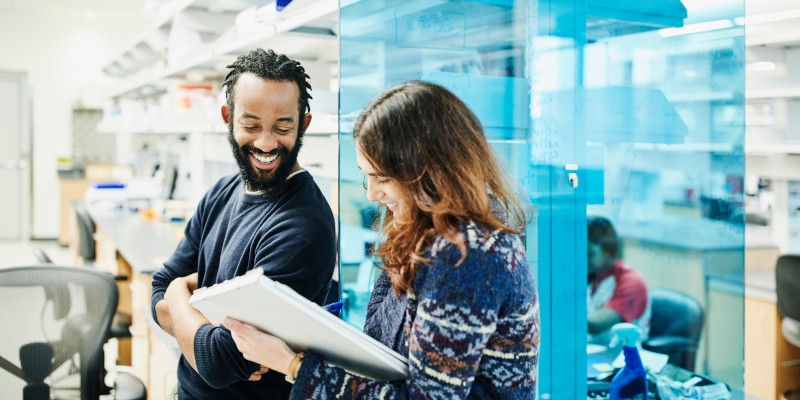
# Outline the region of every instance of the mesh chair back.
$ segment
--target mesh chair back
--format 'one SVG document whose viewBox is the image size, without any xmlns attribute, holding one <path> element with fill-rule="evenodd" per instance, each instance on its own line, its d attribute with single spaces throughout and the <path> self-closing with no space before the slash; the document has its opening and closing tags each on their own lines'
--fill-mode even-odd
<svg viewBox="0 0 800 400">
<path fill-rule="evenodd" d="M 776 268 L 776 281 L 777 303 L 778 309 L 782 315 L 800 322 L 800 255 L 783 255 L 778 258 Z"/>
<path fill-rule="evenodd" d="M 108 336 L 109 329 L 118 301 L 117 287 L 111 275 L 84 268 L 56 266 L 34 266 L 0 269 L 0 298 L 3 302 L 0 311 L 3 339 L 0 343 L 0 385 L 3 389 L 1 397 L 5 399 L 34 399 L 54 397 L 63 397 L 89 399 L 97 399 L 102 390 L 101 373 L 103 364 L 102 347 Z"/>
</svg>

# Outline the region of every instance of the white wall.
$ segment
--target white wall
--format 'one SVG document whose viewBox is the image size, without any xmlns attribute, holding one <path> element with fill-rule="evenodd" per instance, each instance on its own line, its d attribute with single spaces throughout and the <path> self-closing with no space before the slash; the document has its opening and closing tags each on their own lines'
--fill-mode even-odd
<svg viewBox="0 0 800 400">
<path fill-rule="evenodd" d="M 57 157 L 71 154 L 71 116 L 73 102 L 82 98 L 93 99 L 98 97 L 93 93 L 104 86 L 97 81 L 102 79 L 101 66 L 117 52 L 142 29 L 142 24 L 128 20 L 88 19 L 8 12 L 1 12 L 0 20 L 0 70 L 24 72 L 28 74 L 32 89 L 32 160 L 33 164 L 31 237 L 36 238 L 56 238 L 59 227 L 59 183 L 57 175 Z"/>
</svg>

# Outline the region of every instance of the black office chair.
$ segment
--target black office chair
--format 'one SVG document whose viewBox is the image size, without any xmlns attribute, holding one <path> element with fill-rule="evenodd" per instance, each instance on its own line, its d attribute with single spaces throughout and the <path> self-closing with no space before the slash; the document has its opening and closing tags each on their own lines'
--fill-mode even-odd
<svg viewBox="0 0 800 400">
<path fill-rule="evenodd" d="M 96 258 L 96 242 L 94 236 L 95 230 L 95 226 L 86 206 L 83 202 L 73 202 L 72 205 L 76 218 L 78 234 L 78 255 L 82 258 L 85 265 L 93 265 Z"/>
<path fill-rule="evenodd" d="M 32 250 L 37 260 L 40 264 L 53 264 L 53 263 L 52 259 L 48 256 L 44 250 L 37 246 L 32 246 Z"/>
<path fill-rule="evenodd" d="M 91 217 L 88 210 L 83 202 L 73 202 L 72 206 L 75 211 L 77 220 L 78 236 L 78 246 L 79 254 L 83 260 L 84 264 L 89 267 L 93 267 L 96 257 L 96 242 L 94 237 L 95 229 L 94 222 Z M 110 337 L 120 339 L 131 337 L 130 328 L 132 324 L 132 319 L 131 315 L 124 313 L 116 313 L 112 322 L 111 333 Z M 128 277 L 121 275 L 114 275 L 114 279 L 118 281 L 127 281 Z"/>
<path fill-rule="evenodd" d="M 781 323 L 781 331 L 784 338 L 790 343 L 795 346 L 800 347 L 800 255 L 782 255 L 777 259 L 776 270 L 776 283 L 777 307 L 779 312 L 783 317 Z M 800 399 L 800 389 L 794 389 L 783 394 L 786 399 Z M 800 360 L 786 362 L 781 364 L 781 367 L 795 367 L 800 365 Z"/>
<path fill-rule="evenodd" d="M 0 344 L 0 379 L 4 384 L 2 398 L 21 398 L 25 400 L 49 400 L 52 396 L 58 398 L 80 396 L 81 400 L 98 399 L 105 391 L 102 374 L 103 366 L 103 348 L 118 301 L 117 287 L 111 275 L 84 268 L 41 265 L 0 269 L 0 299 L 4 300 L 0 312 L 3 340 Z M 145 387 L 136 377 L 120 375 L 115 385 L 114 399 L 146 399 Z"/>
<path fill-rule="evenodd" d="M 642 347 L 648 350 L 668 355 L 668 362 L 689 371 L 695 371 L 695 361 L 704 322 L 704 312 L 699 302 L 687 294 L 674 290 L 663 288 L 657 288 L 649 291 L 649 299 L 651 306 L 651 314 L 649 338 L 642 343 Z"/>
</svg>

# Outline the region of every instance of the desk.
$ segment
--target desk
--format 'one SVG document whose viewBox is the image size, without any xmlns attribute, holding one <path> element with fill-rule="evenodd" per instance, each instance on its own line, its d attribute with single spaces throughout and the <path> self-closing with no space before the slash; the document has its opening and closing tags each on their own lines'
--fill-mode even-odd
<svg viewBox="0 0 800 400">
<path fill-rule="evenodd" d="M 727 382 L 733 387 L 742 388 L 743 331 L 723 328 L 728 326 L 741 327 L 745 322 L 742 314 L 743 292 L 742 272 L 744 268 L 744 227 L 707 219 L 672 215 L 653 222 L 620 222 L 617 228 L 623 243 L 623 255 L 626 266 L 639 272 L 644 278 L 650 289 L 661 287 L 677 290 L 691 296 L 701 304 L 706 314 L 695 370 Z"/>
<path fill-rule="evenodd" d="M 767 400 L 779 399 L 781 394 L 787 390 L 800 387 L 800 367 L 781 367 L 780 363 L 791 360 L 800 359 L 800 349 L 787 342 L 781 333 L 780 324 L 780 316 L 776 306 L 775 279 L 775 268 L 767 270 L 749 270 L 745 272 L 745 372 L 747 393 L 754 395 Z"/>
<path fill-rule="evenodd" d="M 176 372 L 180 351 L 176 340 L 160 328 L 153 319 L 150 310 L 152 274 L 161 268 L 164 261 L 170 256 L 177 246 L 183 234 L 184 223 L 166 223 L 140 217 L 138 214 L 116 210 L 109 210 L 89 206 L 89 212 L 97 227 L 97 266 L 116 274 L 130 276 L 131 280 L 120 285 L 120 311 L 128 313 L 132 316 L 130 355 L 130 364 L 135 375 L 144 382 L 150 398 L 161 399 L 177 382 Z M 127 349 L 121 348 L 119 352 L 121 360 Z"/>
</svg>

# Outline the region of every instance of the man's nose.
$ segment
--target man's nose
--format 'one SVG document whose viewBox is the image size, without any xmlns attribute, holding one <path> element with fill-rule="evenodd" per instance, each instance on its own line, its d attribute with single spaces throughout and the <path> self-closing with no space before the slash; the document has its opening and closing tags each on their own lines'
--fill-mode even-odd
<svg viewBox="0 0 800 400">
<path fill-rule="evenodd" d="M 269 152 L 273 150 L 278 146 L 278 142 L 275 134 L 269 131 L 259 132 L 253 143 L 253 146 L 264 152 Z"/>
</svg>

